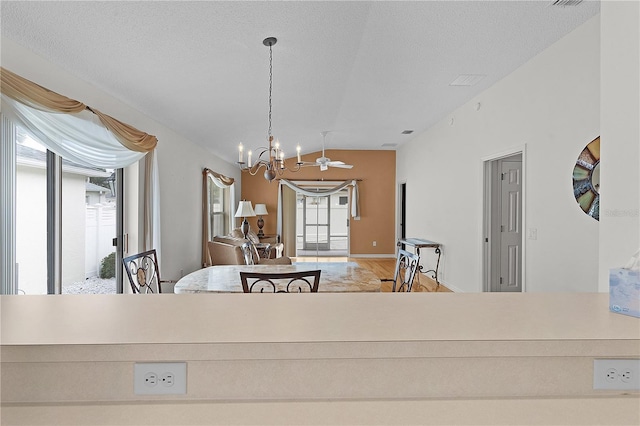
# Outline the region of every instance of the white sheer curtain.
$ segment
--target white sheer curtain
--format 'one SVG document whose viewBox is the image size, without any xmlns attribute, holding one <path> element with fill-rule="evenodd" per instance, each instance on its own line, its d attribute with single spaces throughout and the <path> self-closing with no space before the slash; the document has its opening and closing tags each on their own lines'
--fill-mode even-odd
<svg viewBox="0 0 640 426">
<path fill-rule="evenodd" d="M 2 111 L 10 119 L 33 135 L 51 151 L 67 160 L 80 164 L 93 167 L 112 168 L 122 168 L 134 163 L 144 157 L 145 153 L 132 151 L 123 146 L 113 134 L 103 125 L 95 114 L 87 110 L 71 114 L 47 112 L 33 108 L 12 99 L 2 94 Z"/>
<path fill-rule="evenodd" d="M 144 211 L 144 250 L 146 251 L 155 248 L 158 260 L 161 256 L 160 207 L 160 195 L 158 165 L 156 151 L 155 149 L 146 154 L 145 161 Z"/>
</svg>

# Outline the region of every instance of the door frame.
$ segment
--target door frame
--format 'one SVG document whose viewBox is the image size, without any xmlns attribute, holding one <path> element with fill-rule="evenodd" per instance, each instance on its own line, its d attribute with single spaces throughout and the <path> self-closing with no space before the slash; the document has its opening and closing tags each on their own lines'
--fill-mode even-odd
<svg viewBox="0 0 640 426">
<path fill-rule="evenodd" d="M 397 204 L 396 227 L 396 242 L 407 235 L 403 235 L 403 228 L 406 234 L 406 210 L 407 190 L 407 183 L 406 179 L 398 181 L 397 190 Z M 400 248 L 404 248 L 404 244 Z M 396 250 L 398 247 L 396 244 Z"/>
<path fill-rule="evenodd" d="M 481 218 L 480 230 L 481 229 L 480 249 L 481 257 L 481 279 L 483 292 L 491 292 L 492 252 L 491 226 L 492 210 L 492 198 L 495 191 L 492 170 L 492 166 L 500 160 L 516 155 L 520 154 L 522 159 L 522 188 L 521 225 L 522 229 L 521 242 L 521 271 L 522 293 L 526 292 L 526 204 L 526 178 L 527 180 L 526 142 L 525 144 L 508 149 L 482 158 L 481 170 L 482 174 L 481 180 L 483 183 L 483 201 L 480 208 L 482 213 L 478 216 Z"/>
<path fill-rule="evenodd" d="M 344 182 L 343 181 L 329 180 L 295 180 L 293 183 L 306 189 L 321 189 L 324 187 L 334 187 Z M 345 188 L 347 197 L 347 229 L 347 257 L 351 257 L 351 244 L 350 240 L 351 236 L 351 215 L 350 217 L 353 189 L 354 188 L 349 189 Z M 295 237 L 294 240 L 295 244 L 294 247 L 297 247 L 297 219 L 294 215 L 294 220 L 296 224 L 294 228 Z M 294 207 L 294 211 L 297 216 L 297 203 Z M 297 199 L 298 192 L 292 189 Z M 322 194 L 318 194 L 319 196 L 323 196 Z M 297 253 L 297 248 L 294 253 Z M 328 201 L 330 204 L 330 197 Z M 303 228 L 304 226 L 304 219 L 303 221 Z"/>
</svg>

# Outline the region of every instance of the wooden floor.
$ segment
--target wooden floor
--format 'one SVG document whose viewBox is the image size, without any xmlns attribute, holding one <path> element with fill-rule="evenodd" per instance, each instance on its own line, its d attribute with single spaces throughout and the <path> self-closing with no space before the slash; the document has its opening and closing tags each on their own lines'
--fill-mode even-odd
<svg viewBox="0 0 640 426">
<path fill-rule="evenodd" d="M 291 258 L 294 262 L 357 262 L 361 267 L 369 269 L 381 279 L 393 279 L 396 260 L 395 258 L 370 258 L 324 257 L 317 257 L 303 257 Z M 438 286 L 436 282 L 430 277 L 424 274 L 418 274 L 415 279 L 412 291 L 417 292 L 451 292 L 451 290 L 442 285 Z M 386 292 L 390 292 L 392 287 L 393 282 L 383 282 L 381 291 Z"/>
</svg>

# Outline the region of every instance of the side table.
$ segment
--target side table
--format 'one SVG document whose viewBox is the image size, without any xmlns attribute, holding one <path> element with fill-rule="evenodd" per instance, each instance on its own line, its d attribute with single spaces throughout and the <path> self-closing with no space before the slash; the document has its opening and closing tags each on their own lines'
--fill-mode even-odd
<svg viewBox="0 0 640 426">
<path fill-rule="evenodd" d="M 268 235 L 267 234 L 260 236 L 259 234 L 258 237 L 261 243 L 269 243 L 273 244 L 281 242 L 280 241 L 280 236 L 277 234 L 272 234 Z"/>
<path fill-rule="evenodd" d="M 405 245 L 414 247 L 416 254 L 420 255 L 420 248 L 434 248 L 437 255 L 438 255 L 435 269 L 423 271 L 423 267 L 421 264 L 418 269 L 420 273 L 421 272 L 426 274 L 431 273 L 433 274 L 432 278 L 436 281 L 436 292 L 439 287 L 438 272 L 439 265 L 442 252 L 441 244 L 433 241 L 423 239 L 415 238 L 405 238 L 403 239 L 399 239 L 397 244 L 400 248 L 403 244 Z"/>
</svg>

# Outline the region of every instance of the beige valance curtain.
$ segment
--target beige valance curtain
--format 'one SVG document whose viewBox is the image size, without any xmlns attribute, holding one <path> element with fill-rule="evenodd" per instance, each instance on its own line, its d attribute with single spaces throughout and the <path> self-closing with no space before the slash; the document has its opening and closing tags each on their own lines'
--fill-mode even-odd
<svg viewBox="0 0 640 426">
<path fill-rule="evenodd" d="M 94 113 L 105 127 L 110 130 L 119 142 L 128 149 L 137 152 L 148 152 L 154 149 L 157 143 L 157 138 L 144 132 L 138 130 L 80 102 L 49 90 L 18 75 L 0 66 L 0 74 L 1 90 L 3 94 L 16 101 L 38 110 L 53 113 L 62 113 L 71 114 L 80 112 L 86 109 Z"/>
<path fill-rule="evenodd" d="M 223 175 L 213 171 L 207 168 L 204 168 L 203 173 L 206 181 L 206 176 L 209 176 L 211 178 L 215 185 L 221 188 L 227 188 L 231 186 L 234 182 L 234 178 Z"/>
</svg>

